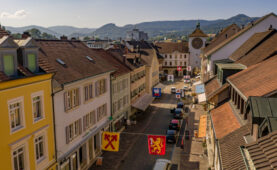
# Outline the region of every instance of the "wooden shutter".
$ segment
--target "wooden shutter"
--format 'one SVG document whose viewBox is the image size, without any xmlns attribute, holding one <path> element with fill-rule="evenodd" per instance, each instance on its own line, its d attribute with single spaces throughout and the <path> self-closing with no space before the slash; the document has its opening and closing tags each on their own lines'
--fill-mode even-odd
<svg viewBox="0 0 277 170">
<path fill-rule="evenodd" d="M 80 94 L 79 90 L 81 89 L 77 88 L 76 91 L 76 92 L 77 105 L 80 105 L 81 101 L 80 103 L 81 98 L 80 100 Z"/>
<path fill-rule="evenodd" d="M 99 81 L 96 81 L 95 84 L 95 96 L 98 96 L 99 94 Z"/>
<path fill-rule="evenodd" d="M 78 121 L 79 125 L 79 134 L 83 133 L 82 132 L 82 120 L 81 117 Z"/>
<path fill-rule="evenodd" d="M 67 111 L 67 92 L 64 92 L 64 111 Z"/>
<path fill-rule="evenodd" d="M 104 104 L 104 114 L 106 117 L 107 113 L 107 104 Z M 103 117 L 104 117 L 104 116 L 103 115 Z"/>
<path fill-rule="evenodd" d="M 87 115 L 83 116 L 83 129 L 85 132 L 86 128 L 86 116 Z"/>
<path fill-rule="evenodd" d="M 69 126 L 67 126 L 65 130 L 66 132 L 65 131 L 66 135 L 66 144 L 70 143 L 69 142 Z"/>
</svg>

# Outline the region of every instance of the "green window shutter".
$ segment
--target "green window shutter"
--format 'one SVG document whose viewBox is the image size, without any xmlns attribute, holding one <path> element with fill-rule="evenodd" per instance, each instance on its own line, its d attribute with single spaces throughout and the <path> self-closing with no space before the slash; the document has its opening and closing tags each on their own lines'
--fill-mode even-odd
<svg viewBox="0 0 277 170">
<path fill-rule="evenodd" d="M 36 59 L 35 54 L 30 54 L 26 55 L 28 56 L 28 69 L 33 72 L 37 71 L 36 70 Z"/>
<path fill-rule="evenodd" d="M 4 60 L 3 58 L 4 64 L 4 70 L 5 74 L 9 76 L 14 74 L 14 60 L 12 55 L 4 55 Z"/>
</svg>

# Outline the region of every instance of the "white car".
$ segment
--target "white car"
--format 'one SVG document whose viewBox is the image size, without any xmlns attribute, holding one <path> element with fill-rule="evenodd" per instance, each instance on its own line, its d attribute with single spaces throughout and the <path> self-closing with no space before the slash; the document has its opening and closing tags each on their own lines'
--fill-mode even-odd
<svg viewBox="0 0 277 170">
<path fill-rule="evenodd" d="M 172 162 L 170 160 L 164 159 L 157 159 L 153 168 L 153 170 L 170 170 L 171 168 Z"/>
<path fill-rule="evenodd" d="M 176 87 L 171 87 L 171 93 L 176 93 Z"/>
</svg>

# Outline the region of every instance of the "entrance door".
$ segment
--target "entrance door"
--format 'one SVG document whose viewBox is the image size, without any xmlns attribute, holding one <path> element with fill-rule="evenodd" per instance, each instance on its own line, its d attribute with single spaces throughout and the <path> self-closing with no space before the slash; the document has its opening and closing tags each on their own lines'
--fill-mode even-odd
<svg viewBox="0 0 277 170">
<path fill-rule="evenodd" d="M 87 154 L 86 149 L 86 143 L 82 145 L 79 149 L 79 161 L 81 168 L 85 166 L 86 166 L 87 162 L 87 157 L 86 152 Z"/>
</svg>

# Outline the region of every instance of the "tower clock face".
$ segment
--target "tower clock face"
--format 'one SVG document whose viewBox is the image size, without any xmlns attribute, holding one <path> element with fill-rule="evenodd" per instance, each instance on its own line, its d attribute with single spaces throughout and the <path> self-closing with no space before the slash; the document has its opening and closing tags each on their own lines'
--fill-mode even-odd
<svg viewBox="0 0 277 170">
<path fill-rule="evenodd" d="M 198 49 L 199 49 L 203 46 L 203 42 L 201 38 L 195 38 L 192 40 L 192 44 L 193 48 Z"/>
</svg>

